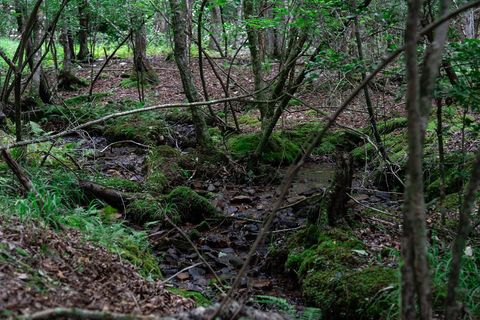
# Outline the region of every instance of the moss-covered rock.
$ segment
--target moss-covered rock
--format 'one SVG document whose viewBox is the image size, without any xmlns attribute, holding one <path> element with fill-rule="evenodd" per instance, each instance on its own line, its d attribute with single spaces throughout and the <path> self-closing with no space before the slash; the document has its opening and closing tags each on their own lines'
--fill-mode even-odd
<svg viewBox="0 0 480 320">
<path fill-rule="evenodd" d="M 92 180 L 95 182 L 107 187 L 120 191 L 125 192 L 140 192 L 142 189 L 141 184 L 124 178 L 118 177 L 97 176 L 99 177 L 94 177 Z"/>
<path fill-rule="evenodd" d="M 356 146 L 361 139 L 359 135 L 348 130 L 338 129 L 337 130 L 331 131 L 326 134 L 319 146 L 318 146 L 311 152 L 315 155 L 329 155 L 339 150 L 344 151 L 348 151 L 356 147 Z M 324 123 L 320 122 L 309 122 L 298 125 L 291 129 L 282 132 L 282 136 L 286 137 L 298 146 L 302 146 L 310 142 L 315 135 L 324 127 Z"/>
<path fill-rule="evenodd" d="M 297 234 L 290 246 L 291 250 L 285 265 L 286 269 L 295 272 L 299 278 L 303 278 L 306 274 L 312 270 L 322 269 L 336 267 L 340 265 L 346 267 L 357 267 L 365 262 L 362 256 L 356 254 L 356 252 L 361 252 L 365 250 L 364 244 L 355 237 L 344 230 L 336 228 L 322 232 L 315 226 L 310 226 Z"/>
<path fill-rule="evenodd" d="M 129 220 L 133 222 L 138 224 L 142 224 L 154 221 L 162 220 L 165 211 L 164 205 L 159 201 L 153 198 L 149 197 L 145 197 L 141 198 L 138 198 L 131 201 L 126 208 L 127 216 Z"/>
<path fill-rule="evenodd" d="M 104 132 L 107 137 L 112 140 L 131 140 L 142 143 L 152 145 L 164 143 L 165 138 L 168 128 L 166 122 L 160 117 L 147 114 L 138 114 L 136 115 L 128 116 L 115 119 L 109 122 L 106 131 Z"/>
<path fill-rule="evenodd" d="M 190 188 L 181 186 L 174 189 L 170 192 L 166 198 L 167 201 L 179 215 L 182 222 L 200 223 L 206 218 L 217 214 L 216 208 L 205 198 L 201 196 Z"/>
<path fill-rule="evenodd" d="M 260 160 L 264 163 L 276 165 L 281 164 L 287 164 L 292 163 L 295 158 L 300 151 L 300 147 L 286 138 L 278 134 L 273 134 L 270 139 L 262 155 Z M 257 134 L 246 134 L 232 137 L 228 141 L 228 146 L 233 156 L 237 158 L 247 158 L 254 153 L 261 139 L 261 135 Z"/>
<path fill-rule="evenodd" d="M 371 267 L 359 270 L 351 271 L 340 267 L 335 269 L 328 269 L 312 272 L 307 275 L 303 284 L 303 293 L 307 302 L 323 310 L 325 316 L 337 319 L 385 319 L 390 312 L 394 312 L 398 307 L 396 295 L 389 294 L 398 286 L 398 280 L 397 273 L 394 269 L 381 267 Z"/>
<path fill-rule="evenodd" d="M 393 269 L 373 266 L 365 267 L 368 263 L 368 254 L 363 243 L 347 230 L 337 228 L 326 230 L 322 230 L 316 226 L 311 225 L 297 234 L 289 243 L 290 252 L 285 265 L 286 269 L 296 274 L 302 286 L 302 292 L 307 302 L 313 306 L 322 309 L 323 314 L 328 318 L 343 319 L 379 319 L 384 318 L 389 310 L 398 308 L 395 295 L 390 294 L 398 285 L 397 272 Z"/>
<path fill-rule="evenodd" d="M 146 160 L 147 174 L 144 185 L 148 191 L 156 194 L 160 194 L 170 187 L 182 183 L 184 180 L 184 176 L 182 175 L 182 171 L 178 163 L 181 159 L 181 155 L 179 151 L 167 145 L 161 145 L 150 150 Z"/>
</svg>

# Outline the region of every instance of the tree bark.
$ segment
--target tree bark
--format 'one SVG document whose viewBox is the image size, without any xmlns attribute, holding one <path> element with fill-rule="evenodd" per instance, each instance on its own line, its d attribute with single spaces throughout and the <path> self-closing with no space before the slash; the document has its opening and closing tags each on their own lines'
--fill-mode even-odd
<svg viewBox="0 0 480 320">
<path fill-rule="evenodd" d="M 196 102 L 200 101 L 198 93 L 194 82 L 194 78 L 188 62 L 189 53 L 187 39 L 187 23 L 186 19 L 187 15 L 187 4 L 185 0 L 169 0 L 172 16 L 172 23 L 174 43 L 174 56 L 180 75 L 185 94 L 189 102 Z M 204 148 L 210 148 L 212 143 L 207 130 L 205 119 L 200 108 L 194 108 L 190 108 L 195 127 L 197 143 Z"/>
<path fill-rule="evenodd" d="M 408 123 L 408 152 L 407 181 L 405 189 L 405 197 L 403 231 L 401 254 L 403 261 L 403 265 L 401 269 L 402 276 L 401 299 L 401 318 L 405 320 L 416 319 L 416 294 L 418 299 L 421 316 L 424 320 L 431 319 L 431 296 L 428 269 L 426 262 L 426 232 L 425 209 L 423 189 L 422 154 L 422 128 L 419 98 L 419 69 L 417 63 L 417 46 L 418 26 L 420 22 L 421 0 L 408 0 L 408 12 L 405 35 L 406 50 L 405 48 L 407 82 L 406 103 Z M 421 273 L 425 278 L 418 278 Z M 420 260 L 415 259 L 420 256 Z"/>
<path fill-rule="evenodd" d="M 466 242 L 471 231 L 471 216 L 474 206 L 476 197 L 480 184 L 480 151 L 478 151 L 469 182 L 466 189 L 460 213 L 457 232 L 452 248 L 452 260 L 450 265 L 447 296 L 446 300 L 445 319 L 448 320 L 455 320 L 459 318 L 459 313 L 461 304 L 457 301 L 456 291 L 459 283 L 462 259 L 464 253 Z"/>
<path fill-rule="evenodd" d="M 352 181 L 353 177 L 353 171 L 351 155 L 346 153 L 339 153 L 336 157 L 336 168 L 330 192 L 327 196 L 329 198 L 328 201 L 327 213 L 328 223 L 332 227 L 336 225 L 338 220 L 346 217 L 347 209 L 348 194 L 351 192 Z"/>
<path fill-rule="evenodd" d="M 250 51 L 252 72 L 254 77 L 254 89 L 257 93 L 255 97 L 257 101 L 265 101 L 266 94 L 265 91 L 260 91 L 265 88 L 266 84 L 263 78 L 264 76 L 262 67 L 263 59 L 262 51 L 260 50 L 259 33 L 249 22 L 248 19 L 254 18 L 258 11 L 255 7 L 256 0 L 243 0 L 243 8 L 246 24 L 246 29 L 249 51 Z M 263 129 L 268 123 L 268 121 L 271 116 L 268 112 L 266 103 L 257 103 L 257 106 L 260 112 L 260 116 Z"/>
<path fill-rule="evenodd" d="M 77 55 L 77 59 L 82 62 L 87 62 L 90 58 L 90 54 L 88 46 L 89 21 L 88 6 L 88 0 L 80 0 L 78 6 L 79 27 L 80 26 L 78 33 L 79 47 L 79 51 Z"/>
<path fill-rule="evenodd" d="M 134 25 L 133 36 L 134 63 L 133 78 L 139 80 L 143 84 L 149 83 L 154 84 L 159 82 L 158 78 L 147 57 L 147 36 L 146 32 L 145 23 L 142 16 L 140 19 L 135 19 Z"/>
</svg>

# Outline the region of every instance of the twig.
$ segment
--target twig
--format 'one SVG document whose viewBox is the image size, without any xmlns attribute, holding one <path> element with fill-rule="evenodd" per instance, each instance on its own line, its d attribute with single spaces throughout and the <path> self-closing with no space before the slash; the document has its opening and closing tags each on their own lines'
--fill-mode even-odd
<svg viewBox="0 0 480 320">
<path fill-rule="evenodd" d="M 170 224 L 184 237 L 194 250 L 198 256 L 208 268 L 220 285 L 222 285 L 222 281 L 216 273 L 213 268 L 203 256 L 198 249 L 185 232 L 174 223 L 173 222 L 166 214 L 163 218 Z M 220 291 L 224 294 L 226 293 L 219 287 Z"/>
<path fill-rule="evenodd" d="M 193 265 L 187 267 L 179 271 L 170 277 L 162 281 L 161 284 L 163 284 L 163 285 L 167 283 L 172 279 L 176 277 L 177 275 L 181 274 L 181 273 L 198 266 L 204 264 L 204 262 L 200 262 Z"/>
<path fill-rule="evenodd" d="M 106 150 L 114 145 L 124 143 L 130 143 L 146 149 L 150 149 L 151 147 L 147 145 L 140 143 L 137 142 L 132 140 L 124 140 L 122 141 L 117 141 L 110 144 L 103 148 L 104 149 L 99 150 L 99 153 L 104 153 Z"/>
<path fill-rule="evenodd" d="M 389 216 L 393 217 L 398 218 L 397 216 L 393 214 L 373 207 L 371 207 L 362 203 L 349 194 L 347 194 L 348 197 L 356 203 L 365 208 L 370 209 L 376 212 L 384 214 L 388 216 Z"/>
</svg>

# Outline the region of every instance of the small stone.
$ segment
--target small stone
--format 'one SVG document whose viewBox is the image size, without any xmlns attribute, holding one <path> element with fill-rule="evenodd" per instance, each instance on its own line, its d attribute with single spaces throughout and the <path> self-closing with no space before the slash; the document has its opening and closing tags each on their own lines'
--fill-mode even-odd
<svg viewBox="0 0 480 320">
<path fill-rule="evenodd" d="M 253 199 L 249 196 L 244 195 L 240 195 L 231 199 L 230 203 L 237 203 L 235 204 L 245 203 L 249 204 L 253 202 Z"/>
<path fill-rule="evenodd" d="M 190 274 L 186 272 L 183 272 L 181 273 L 176 276 L 178 279 L 183 281 L 188 279 L 189 277 L 190 279 Z"/>
</svg>

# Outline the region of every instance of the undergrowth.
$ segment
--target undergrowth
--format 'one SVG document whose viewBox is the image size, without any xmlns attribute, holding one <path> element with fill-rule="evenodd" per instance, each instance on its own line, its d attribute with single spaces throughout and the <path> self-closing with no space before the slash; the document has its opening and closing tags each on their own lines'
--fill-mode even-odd
<svg viewBox="0 0 480 320">
<path fill-rule="evenodd" d="M 2 214 L 10 213 L 16 215 L 23 220 L 37 221 L 59 231 L 65 228 L 71 228 L 80 231 L 85 239 L 102 246 L 138 267 L 141 274 L 149 279 L 158 279 L 161 275 L 157 259 L 151 252 L 146 232 L 135 230 L 112 217 L 115 213 L 113 208 L 104 205 L 97 201 L 88 203 L 83 197 L 77 186 L 76 178 L 73 173 L 56 169 L 48 173 L 40 170 L 31 169 L 30 173 L 35 186 L 42 197 L 43 207 L 33 193 L 24 198 L 11 191 L 5 186 L 14 184 L 13 177 L 7 177 L 0 179 L 0 207 Z"/>
</svg>

